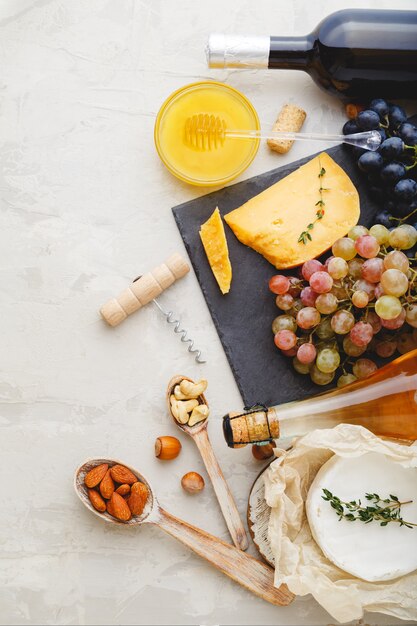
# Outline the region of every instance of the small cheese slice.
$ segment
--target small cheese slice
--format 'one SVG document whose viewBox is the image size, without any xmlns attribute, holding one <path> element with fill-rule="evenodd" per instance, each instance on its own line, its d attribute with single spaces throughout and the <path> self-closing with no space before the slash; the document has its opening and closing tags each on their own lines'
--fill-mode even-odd
<svg viewBox="0 0 417 626">
<path fill-rule="evenodd" d="M 200 236 L 211 268 L 222 293 L 225 294 L 229 292 L 232 278 L 232 270 L 228 252 L 228 247 L 223 224 L 218 207 L 210 217 L 200 228 Z"/>
<path fill-rule="evenodd" d="M 366 524 L 358 520 L 354 521 L 340 520 L 330 503 L 322 499 L 323 489 L 327 489 L 335 496 L 346 502 L 360 499 L 364 506 L 371 505 L 365 498 L 365 493 L 377 493 L 382 499 L 389 498 L 391 494 L 399 497 L 400 501 L 413 501 L 409 504 L 404 504 L 401 508 L 401 515 L 405 521 L 417 523 L 417 468 L 406 468 L 381 454 L 372 452 L 355 458 L 346 458 L 335 455 L 321 467 L 311 485 L 306 502 L 306 513 L 313 537 L 327 558 L 338 567 L 354 576 L 370 582 L 391 580 L 417 569 L 417 527 L 410 528 L 391 522 L 382 528 L 377 521 Z"/>
<path fill-rule="evenodd" d="M 360 213 L 360 206 L 358 192 L 350 179 L 341 167 L 326 153 L 322 153 L 284 178 L 225 216 L 225 220 L 240 241 L 260 253 L 278 269 L 290 268 L 316 257 L 331 247 L 338 238 L 342 237 L 357 223 Z M 322 192 L 324 215 L 309 232 L 312 238 L 304 243 L 298 241 L 301 234 L 308 226 L 316 220 L 320 197 L 320 184 L 324 188 Z M 323 167 L 326 173 L 318 177 Z"/>
</svg>

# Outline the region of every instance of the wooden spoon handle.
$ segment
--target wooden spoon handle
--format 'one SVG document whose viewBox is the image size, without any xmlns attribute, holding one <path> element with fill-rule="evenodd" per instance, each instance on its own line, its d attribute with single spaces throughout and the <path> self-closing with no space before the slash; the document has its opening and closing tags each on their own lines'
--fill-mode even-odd
<svg viewBox="0 0 417 626">
<path fill-rule="evenodd" d="M 248 541 L 245 529 L 234 500 L 215 455 L 205 427 L 192 436 L 197 445 L 202 457 L 209 475 L 222 512 L 234 544 L 242 550 L 246 550 L 248 546 Z"/>
<path fill-rule="evenodd" d="M 173 516 L 160 508 L 158 514 L 151 522 L 155 524 L 190 548 L 197 554 L 204 558 L 232 579 L 256 595 L 273 604 L 281 606 L 287 605 L 295 598 L 284 584 L 279 588 L 274 587 L 274 570 L 262 562 L 246 554 L 240 550 L 201 530 Z"/>
</svg>

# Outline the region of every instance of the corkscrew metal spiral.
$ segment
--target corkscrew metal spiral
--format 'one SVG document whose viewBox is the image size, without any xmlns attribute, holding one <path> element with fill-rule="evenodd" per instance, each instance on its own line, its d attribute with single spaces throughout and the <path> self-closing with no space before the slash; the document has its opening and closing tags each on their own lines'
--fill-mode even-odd
<svg viewBox="0 0 417 626">
<path fill-rule="evenodd" d="M 168 324 L 172 324 L 174 325 L 173 329 L 174 333 L 181 335 L 180 340 L 184 343 L 189 344 L 187 350 L 195 357 L 195 361 L 200 364 L 206 363 L 206 361 L 201 358 L 201 350 L 194 348 L 194 342 L 191 338 L 187 337 L 188 333 L 187 329 L 181 328 L 181 323 L 180 319 L 174 319 L 174 314 L 172 310 L 168 312 L 164 310 L 158 302 L 154 298 L 153 302 L 159 310 L 165 317 Z"/>
</svg>

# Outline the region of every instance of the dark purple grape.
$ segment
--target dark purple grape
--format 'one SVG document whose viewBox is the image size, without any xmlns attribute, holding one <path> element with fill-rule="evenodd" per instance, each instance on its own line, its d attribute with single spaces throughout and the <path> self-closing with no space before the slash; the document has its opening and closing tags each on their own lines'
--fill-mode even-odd
<svg viewBox="0 0 417 626">
<path fill-rule="evenodd" d="M 393 215 L 396 217 L 403 219 L 407 217 L 411 212 L 412 210 L 410 207 L 410 203 L 405 201 L 399 201 L 395 203 L 395 207 L 392 211 Z"/>
<path fill-rule="evenodd" d="M 382 182 L 394 184 L 398 182 L 406 173 L 406 169 L 403 164 L 398 162 L 393 161 L 386 164 L 382 167 L 380 174 Z"/>
<path fill-rule="evenodd" d="M 382 122 L 383 121 L 384 121 L 388 114 L 389 110 L 389 105 L 385 100 L 381 99 L 375 99 L 370 102 L 369 108 L 378 114 Z"/>
<path fill-rule="evenodd" d="M 404 142 L 408 146 L 413 146 L 417 145 L 417 128 L 411 124 L 405 121 L 398 129 L 399 135 Z"/>
<path fill-rule="evenodd" d="M 417 193 L 417 182 L 411 179 L 401 179 L 396 185 L 394 189 L 395 196 L 401 201 L 408 202 L 412 200 Z"/>
<path fill-rule="evenodd" d="M 374 222 L 377 224 L 381 224 L 387 228 L 391 228 L 393 224 L 393 222 L 389 219 L 393 216 L 386 210 L 384 210 L 379 212 L 375 215 Z"/>
<path fill-rule="evenodd" d="M 402 251 L 408 258 L 413 259 L 416 257 L 417 250 L 417 246 L 415 246 L 407 250 L 402 250 Z"/>
<path fill-rule="evenodd" d="M 344 135 L 348 135 L 360 132 L 360 130 L 355 121 L 356 120 L 348 120 L 344 125 L 342 131 Z"/>
<path fill-rule="evenodd" d="M 379 129 L 380 124 L 380 120 L 379 115 L 374 111 L 370 110 L 366 110 L 360 112 L 357 116 L 355 121 L 361 130 L 365 131 Z"/>
<path fill-rule="evenodd" d="M 391 105 L 389 108 L 389 113 L 388 117 L 389 121 L 389 126 L 394 129 L 397 129 L 402 123 L 407 121 L 407 117 L 405 112 L 400 106 L 396 105 Z"/>
<path fill-rule="evenodd" d="M 401 138 L 397 137 L 390 137 L 383 142 L 378 149 L 379 154 L 385 159 L 389 160 L 398 157 L 402 154 L 404 148 L 404 144 Z"/>
<path fill-rule="evenodd" d="M 382 156 L 377 152 L 366 151 L 365 153 L 361 155 L 358 161 L 358 166 L 363 172 L 370 173 L 378 172 L 382 167 L 384 162 Z"/>
<path fill-rule="evenodd" d="M 385 130 L 386 129 L 381 128 L 377 129 L 378 134 L 379 133 L 381 137 L 381 144 L 387 139 L 387 135 Z"/>
</svg>

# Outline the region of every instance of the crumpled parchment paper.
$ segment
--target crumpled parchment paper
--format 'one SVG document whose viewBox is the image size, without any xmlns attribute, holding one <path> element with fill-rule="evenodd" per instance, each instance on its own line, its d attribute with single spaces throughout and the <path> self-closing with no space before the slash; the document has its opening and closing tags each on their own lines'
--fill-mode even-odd
<svg viewBox="0 0 417 626">
<path fill-rule="evenodd" d="M 295 595 L 311 594 L 335 619 L 342 623 L 361 618 L 364 611 L 381 612 L 402 619 L 417 620 L 417 571 L 392 581 L 373 583 L 356 578 L 333 565 L 324 555 L 313 539 L 305 513 L 304 503 L 310 486 L 319 468 L 335 453 L 341 456 L 355 458 L 367 452 L 379 452 L 406 467 L 417 467 L 417 445 L 407 446 L 380 439 L 361 426 L 341 425 L 331 429 L 316 430 L 296 440 L 288 452 L 277 451 L 277 458 L 265 473 L 265 498 L 271 508 L 268 535 L 276 563 L 275 584 L 278 588 L 284 582 Z"/>
</svg>

